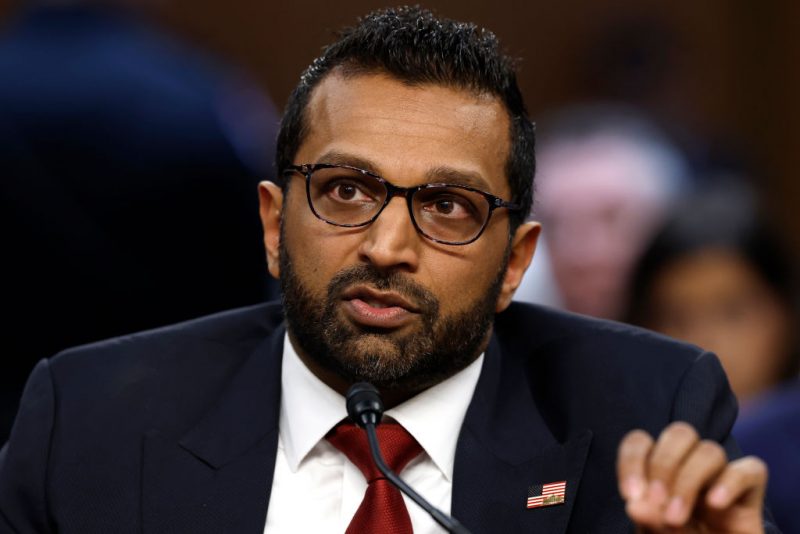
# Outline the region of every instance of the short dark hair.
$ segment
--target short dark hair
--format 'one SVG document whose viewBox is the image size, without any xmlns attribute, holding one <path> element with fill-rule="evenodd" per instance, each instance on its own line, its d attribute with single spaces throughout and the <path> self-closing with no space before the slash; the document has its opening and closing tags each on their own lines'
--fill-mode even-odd
<svg viewBox="0 0 800 534">
<path fill-rule="evenodd" d="M 530 211 L 533 199 L 533 178 L 535 170 L 534 142 L 534 126 L 528 117 L 517 82 L 513 60 L 500 51 L 499 42 L 494 34 L 473 24 L 438 18 L 431 12 L 422 8 L 408 6 L 375 11 L 360 20 L 355 27 L 343 29 L 336 42 L 326 47 L 306 70 L 289 98 L 282 121 L 277 142 L 276 162 L 278 180 L 292 162 L 309 129 L 305 114 L 314 88 L 335 68 L 352 75 L 365 73 L 384 72 L 407 84 L 416 85 L 429 83 L 494 95 L 502 101 L 509 115 L 511 148 L 505 167 L 513 201 L 522 206 L 522 211 L 511 213 L 510 224 L 512 232 L 524 221 Z"/>
</svg>

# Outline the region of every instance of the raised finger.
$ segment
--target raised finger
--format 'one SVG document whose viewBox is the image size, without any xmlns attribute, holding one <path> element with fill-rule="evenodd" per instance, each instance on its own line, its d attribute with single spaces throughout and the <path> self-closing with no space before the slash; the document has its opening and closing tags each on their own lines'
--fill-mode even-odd
<svg viewBox="0 0 800 534">
<path fill-rule="evenodd" d="M 711 507 L 717 509 L 725 509 L 736 503 L 752 506 L 759 511 L 762 507 L 768 474 L 767 467 L 761 459 L 753 456 L 748 456 L 729 463 L 727 467 L 713 484 L 706 496 L 706 503 Z"/>
<path fill-rule="evenodd" d="M 690 518 L 699 494 L 713 484 L 719 475 L 727 467 L 727 458 L 724 450 L 718 443 L 708 440 L 702 440 L 695 445 L 683 462 L 673 480 L 668 503 L 665 512 L 665 520 L 669 525 L 678 526 L 685 524 Z"/>
<path fill-rule="evenodd" d="M 617 466 L 618 483 L 620 492 L 624 499 L 640 499 L 644 493 L 646 486 L 646 462 L 654 443 L 653 438 L 646 432 L 642 430 L 635 430 L 628 433 L 623 439 L 618 449 Z"/>
<path fill-rule="evenodd" d="M 684 422 L 676 422 L 669 425 L 659 436 L 654 446 L 647 463 L 647 476 L 651 482 L 657 480 L 662 482 L 667 489 L 684 460 L 699 441 L 699 436 L 692 426 Z"/>
<path fill-rule="evenodd" d="M 646 489 L 641 499 L 626 502 L 626 510 L 629 516 L 639 525 L 651 528 L 662 528 L 665 524 L 665 514 L 671 481 L 685 458 L 698 440 L 698 436 L 692 427 L 686 423 L 676 421 L 663 430 L 654 444 L 645 462 L 645 475 L 647 482 Z"/>
</svg>

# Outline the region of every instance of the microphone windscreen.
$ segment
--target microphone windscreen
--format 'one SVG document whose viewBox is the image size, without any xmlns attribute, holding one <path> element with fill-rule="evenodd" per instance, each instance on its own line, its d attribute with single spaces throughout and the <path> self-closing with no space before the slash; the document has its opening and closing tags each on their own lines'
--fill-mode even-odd
<svg viewBox="0 0 800 534">
<path fill-rule="evenodd" d="M 360 382 L 351 386 L 346 395 L 346 406 L 349 417 L 354 423 L 363 428 L 369 422 L 376 424 L 380 419 L 384 410 L 383 404 L 378 390 L 372 384 L 365 382 Z"/>
</svg>

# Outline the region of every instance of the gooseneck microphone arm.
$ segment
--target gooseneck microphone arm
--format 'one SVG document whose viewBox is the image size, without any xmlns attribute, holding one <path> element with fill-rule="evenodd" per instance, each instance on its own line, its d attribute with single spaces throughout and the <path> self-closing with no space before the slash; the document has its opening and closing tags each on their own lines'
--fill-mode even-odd
<svg viewBox="0 0 800 534">
<path fill-rule="evenodd" d="M 369 383 L 362 382 L 353 385 L 347 392 L 346 399 L 348 415 L 354 423 L 366 430 L 372 456 L 378 470 L 394 485 L 424 510 L 440 525 L 449 532 L 457 534 L 470 534 L 470 531 L 453 518 L 439 510 L 432 505 L 407 484 L 387 466 L 380 450 L 375 426 L 380 423 L 383 412 L 383 404 L 377 389 Z"/>
<path fill-rule="evenodd" d="M 432 505 L 407 484 L 386 465 L 379 447 L 375 424 L 368 423 L 365 427 L 374 461 L 379 470 L 388 480 L 409 497 L 424 510 L 440 525 L 449 532 L 457 534 L 470 534 L 468 530 L 455 519 L 444 513 Z"/>
</svg>

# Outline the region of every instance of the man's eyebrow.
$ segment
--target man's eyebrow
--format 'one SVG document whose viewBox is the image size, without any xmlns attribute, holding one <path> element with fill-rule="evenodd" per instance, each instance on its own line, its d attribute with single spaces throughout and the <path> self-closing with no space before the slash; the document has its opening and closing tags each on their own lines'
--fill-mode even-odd
<svg viewBox="0 0 800 534">
<path fill-rule="evenodd" d="M 471 171 L 462 170 L 447 166 L 439 166 L 427 171 L 425 176 L 427 183 L 444 183 L 471 187 L 489 192 L 491 188 L 487 180 L 479 173 Z M 318 158 L 316 162 L 338 165 L 345 165 L 362 169 L 383 177 L 379 165 L 367 159 L 353 154 L 349 154 L 334 150 L 330 150 Z"/>
<path fill-rule="evenodd" d="M 480 173 L 456 169 L 451 167 L 442 166 L 429 170 L 426 174 L 426 178 L 431 182 L 438 182 L 471 187 L 489 192 L 491 189 L 489 183 Z"/>
<path fill-rule="evenodd" d="M 327 152 L 318 158 L 316 163 L 321 163 L 337 165 L 344 165 L 354 167 L 368 171 L 374 174 L 380 174 L 378 165 L 364 158 L 354 155 L 333 150 L 328 152 Z"/>
</svg>

